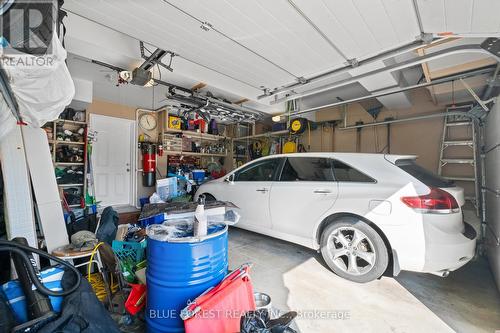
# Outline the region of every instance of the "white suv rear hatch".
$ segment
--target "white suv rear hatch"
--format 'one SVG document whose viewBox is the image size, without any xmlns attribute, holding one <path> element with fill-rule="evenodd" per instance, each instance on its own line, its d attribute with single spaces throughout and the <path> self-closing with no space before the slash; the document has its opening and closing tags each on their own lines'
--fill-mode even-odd
<svg viewBox="0 0 500 333">
<path fill-rule="evenodd" d="M 412 176 L 431 188 L 438 188 L 447 192 L 451 194 L 456 200 L 460 207 L 464 205 L 465 203 L 464 189 L 455 185 L 453 182 L 445 179 L 416 164 L 416 157 L 405 157 L 405 158 L 396 160 L 393 163 L 400 168 Z"/>
</svg>

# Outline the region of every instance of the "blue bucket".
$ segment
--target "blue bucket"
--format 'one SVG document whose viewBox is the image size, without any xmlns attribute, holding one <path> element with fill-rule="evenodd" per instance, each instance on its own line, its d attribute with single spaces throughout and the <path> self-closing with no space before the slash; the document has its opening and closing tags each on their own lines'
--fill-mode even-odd
<svg viewBox="0 0 500 333">
<path fill-rule="evenodd" d="M 146 275 L 148 289 L 147 294 L 146 321 L 148 332 L 184 332 L 184 323 L 180 316 L 182 309 L 186 307 L 188 301 L 193 300 L 209 288 L 218 284 L 228 272 L 227 225 L 221 225 L 216 228 L 209 229 L 209 234 L 202 238 L 188 237 L 176 239 L 172 241 L 159 241 L 149 238 L 147 249 L 147 259 L 148 265 Z"/>
</svg>

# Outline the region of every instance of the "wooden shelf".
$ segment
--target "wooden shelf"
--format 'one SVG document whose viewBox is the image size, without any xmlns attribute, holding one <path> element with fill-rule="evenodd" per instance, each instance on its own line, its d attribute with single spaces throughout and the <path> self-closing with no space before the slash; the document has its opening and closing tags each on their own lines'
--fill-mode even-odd
<svg viewBox="0 0 500 333">
<path fill-rule="evenodd" d="M 55 120 L 56 123 L 60 123 L 76 125 L 87 125 L 87 123 L 85 122 L 76 121 L 70 120 L 59 119 Z"/>
<path fill-rule="evenodd" d="M 164 135 L 165 133 L 174 134 L 181 134 L 185 131 L 178 129 L 176 129 L 168 128 L 164 130 Z"/>
<path fill-rule="evenodd" d="M 255 135 L 233 138 L 234 141 L 242 141 L 260 138 L 265 137 L 281 136 L 290 134 L 288 130 L 281 130 L 283 131 L 269 132 Z"/>
<path fill-rule="evenodd" d="M 87 186 L 86 181 L 87 158 L 85 149 L 86 141 L 85 135 L 84 134 L 82 142 L 76 141 L 76 140 L 81 138 L 67 137 L 73 141 L 59 140 L 57 134 L 67 129 L 73 132 L 75 132 L 82 128 L 86 129 L 88 125 L 86 121 L 79 121 L 60 119 L 55 119 L 54 121 L 48 122 L 50 124 L 43 127 L 50 127 L 52 130 L 52 137 L 48 141 L 50 150 L 51 150 L 52 161 L 54 169 L 59 168 L 78 167 L 78 169 L 83 168 L 83 174 L 73 179 L 67 179 L 72 183 L 65 183 L 57 184 L 59 190 L 66 191 L 70 188 L 77 188 L 81 194 L 79 196 L 85 195 Z M 57 162 L 57 147 L 61 148 L 61 146 L 81 150 L 84 150 L 83 159 L 81 162 Z M 70 208 L 81 208 L 80 199 L 78 204 L 69 205 Z M 86 117 L 88 114 L 85 110 Z M 59 139 L 62 138 L 60 134 Z"/>
<path fill-rule="evenodd" d="M 69 166 L 83 166 L 84 164 L 84 162 L 54 162 L 54 165 Z"/>
<path fill-rule="evenodd" d="M 204 140 L 208 140 L 217 141 L 227 139 L 227 137 L 223 136 L 197 132 L 184 130 L 170 129 L 166 129 L 163 134 L 181 134 L 184 136 L 197 139 Z"/>
<path fill-rule="evenodd" d="M 79 142 L 59 140 L 49 140 L 49 143 L 55 144 L 59 144 L 76 145 L 85 145 L 85 142 Z"/>
<path fill-rule="evenodd" d="M 227 157 L 227 154 L 222 154 L 204 153 L 190 152 L 176 151 L 172 151 L 164 150 L 164 154 L 167 155 L 179 155 L 190 156 L 194 156 L 221 157 Z"/>
</svg>

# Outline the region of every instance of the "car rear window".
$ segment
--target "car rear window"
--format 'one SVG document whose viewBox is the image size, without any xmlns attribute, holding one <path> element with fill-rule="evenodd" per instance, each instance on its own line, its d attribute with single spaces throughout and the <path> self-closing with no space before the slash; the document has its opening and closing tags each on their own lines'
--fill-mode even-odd
<svg viewBox="0 0 500 333">
<path fill-rule="evenodd" d="M 449 187 L 455 187 L 453 181 L 447 180 L 415 163 L 415 160 L 411 159 L 412 160 L 400 160 L 396 161 L 396 165 L 403 170 L 426 185 L 432 187 L 444 188 Z"/>
<path fill-rule="evenodd" d="M 334 160 L 334 169 L 335 179 L 340 182 L 353 182 L 372 183 L 377 182 L 372 178 L 368 176 L 356 169 L 348 165 L 337 160 Z"/>
</svg>

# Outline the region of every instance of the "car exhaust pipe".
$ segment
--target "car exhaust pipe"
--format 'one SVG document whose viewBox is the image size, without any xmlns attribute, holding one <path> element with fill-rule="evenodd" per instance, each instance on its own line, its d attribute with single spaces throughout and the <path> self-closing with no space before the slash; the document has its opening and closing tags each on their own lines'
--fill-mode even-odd
<svg viewBox="0 0 500 333">
<path fill-rule="evenodd" d="M 445 278 L 449 276 L 450 272 L 449 270 L 443 270 L 441 271 L 435 272 L 431 272 L 431 274 L 436 275 L 440 277 L 441 277 Z"/>
</svg>

